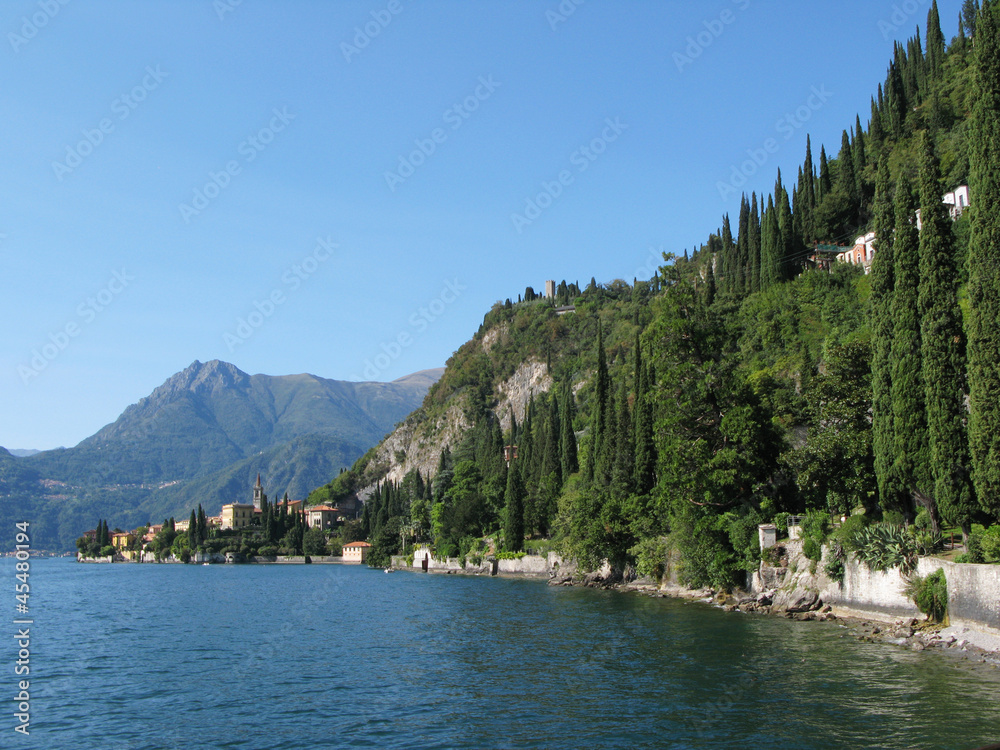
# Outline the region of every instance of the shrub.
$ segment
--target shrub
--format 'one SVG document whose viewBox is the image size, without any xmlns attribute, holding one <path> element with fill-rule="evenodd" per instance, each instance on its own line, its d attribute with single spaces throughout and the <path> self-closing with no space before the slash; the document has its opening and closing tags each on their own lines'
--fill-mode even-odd
<svg viewBox="0 0 1000 750">
<path fill-rule="evenodd" d="M 988 562 L 1000 562 L 1000 524 L 996 524 L 984 531 L 981 537 L 981 548 L 984 556 Z"/>
<path fill-rule="evenodd" d="M 803 542 L 803 554 L 809 559 L 813 561 L 819 561 L 822 556 L 822 545 L 813 538 L 811 537 L 806 537 Z"/>
<path fill-rule="evenodd" d="M 883 511 L 883 523 L 892 526 L 905 526 L 905 518 L 902 512 L 893 510 Z"/>
<path fill-rule="evenodd" d="M 780 512 L 774 515 L 773 522 L 777 528 L 777 535 L 779 539 L 784 538 L 788 536 L 788 519 L 791 514 L 787 512 Z"/>
<path fill-rule="evenodd" d="M 915 568 L 919 551 L 915 538 L 904 527 L 887 524 L 885 522 L 863 528 L 856 532 L 851 540 L 859 561 L 874 572 L 885 571 L 898 566 L 904 574 L 908 574 Z"/>
<path fill-rule="evenodd" d="M 823 569 L 828 576 L 842 585 L 845 573 L 845 560 L 840 557 L 831 557 Z"/>
<path fill-rule="evenodd" d="M 915 576 L 907 583 L 906 592 L 921 612 L 927 615 L 929 619 L 935 622 L 943 622 L 947 611 L 948 598 L 946 577 L 943 570 L 939 570 L 926 577 Z"/>
<path fill-rule="evenodd" d="M 986 559 L 983 548 L 982 539 L 984 533 L 978 530 L 974 530 L 968 537 L 966 541 L 966 546 L 968 562 L 973 563 L 985 563 Z"/>
<path fill-rule="evenodd" d="M 868 518 L 864 515 L 851 515 L 831 534 L 832 538 L 842 546 L 845 550 L 854 551 L 853 540 L 859 531 L 868 525 Z"/>
<path fill-rule="evenodd" d="M 264 546 L 259 549 L 257 554 L 260 556 L 269 557 L 276 556 L 278 553 L 278 548 L 275 546 Z"/>
<path fill-rule="evenodd" d="M 920 508 L 917 513 L 914 522 L 914 526 L 919 529 L 926 530 L 931 528 L 931 518 L 927 508 Z"/>
<path fill-rule="evenodd" d="M 628 551 L 635 559 L 636 570 L 640 576 L 651 578 L 655 580 L 660 580 L 666 572 L 666 562 L 668 551 L 666 538 L 658 537 L 648 537 L 641 540 Z"/>
<path fill-rule="evenodd" d="M 527 553 L 523 552 L 524 551 L 518 552 L 504 551 L 497 554 L 496 556 L 498 560 L 519 559 L 523 558 Z"/>
</svg>

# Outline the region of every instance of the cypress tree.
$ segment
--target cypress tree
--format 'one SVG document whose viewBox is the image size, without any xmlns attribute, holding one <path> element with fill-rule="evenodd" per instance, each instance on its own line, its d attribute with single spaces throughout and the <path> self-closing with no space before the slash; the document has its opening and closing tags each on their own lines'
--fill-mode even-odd
<svg viewBox="0 0 1000 750">
<path fill-rule="evenodd" d="M 777 272 L 777 277 L 782 280 L 790 279 L 795 275 L 801 254 L 801 238 L 796 236 L 792 211 L 787 191 L 783 186 L 778 197 L 777 217 L 780 239 Z"/>
<path fill-rule="evenodd" d="M 560 438 L 561 434 L 559 420 L 559 411 L 557 397 L 553 394 L 550 401 L 548 418 L 546 423 L 547 431 L 544 455 L 542 465 L 542 478 L 546 478 L 551 474 L 555 475 L 556 487 L 561 486 L 563 480 L 560 450 Z"/>
<path fill-rule="evenodd" d="M 561 419 L 560 417 L 561 437 L 560 443 L 562 475 L 564 481 L 571 475 L 579 471 L 577 447 L 573 424 L 575 412 L 573 394 L 568 380 L 564 386 Z"/>
<path fill-rule="evenodd" d="M 895 282 L 895 263 L 893 251 L 893 208 L 890 195 L 888 160 L 883 158 L 879 164 L 875 189 L 875 255 L 872 262 L 871 277 L 871 306 L 870 311 L 873 342 L 872 379 L 872 435 L 875 470 L 879 494 L 884 504 L 891 507 L 898 505 L 898 491 L 892 480 L 892 467 L 894 459 L 894 435 L 891 384 L 891 351 L 893 335 L 893 322 L 891 306 Z"/>
<path fill-rule="evenodd" d="M 997 166 L 1000 162 L 1000 31 L 998 25 L 996 1 L 985 2 L 979 17 L 974 56 L 974 80 L 971 124 L 970 161 L 971 233 L 968 258 L 969 280 L 968 352 L 969 418 L 970 446 L 976 492 L 981 506 L 995 518 L 1000 518 L 1000 326 L 1000 171 Z M 971 34 L 975 26 L 975 16 L 967 16 Z"/>
<path fill-rule="evenodd" d="M 596 392 L 595 412 L 593 416 L 593 438 L 591 442 L 591 453 L 588 465 L 588 475 L 592 480 L 601 481 L 603 473 L 597 470 L 601 465 L 604 452 L 604 442 L 607 429 L 607 418 L 610 383 L 603 340 L 602 326 L 598 320 Z"/>
<path fill-rule="evenodd" d="M 750 210 L 748 217 L 748 243 L 747 248 L 748 256 L 747 293 L 759 292 L 761 288 L 760 269 L 761 239 L 761 226 L 758 212 L 757 197 L 753 191 Z"/>
<path fill-rule="evenodd" d="M 821 145 L 819 179 L 819 190 L 818 201 L 826 197 L 832 190 L 832 182 L 828 159 L 825 150 L 825 146 Z"/>
<path fill-rule="evenodd" d="M 919 237 L 920 259 L 920 287 L 919 300 L 921 315 L 922 371 L 925 389 L 931 465 L 938 508 L 945 520 L 960 525 L 966 538 L 970 532 L 975 503 L 969 471 L 968 437 L 965 425 L 964 389 L 966 356 L 962 314 L 958 299 L 959 277 L 955 261 L 955 244 L 948 210 L 941 201 L 940 170 L 928 135 L 925 130 L 920 137 L 921 160 L 919 173 L 922 229 Z"/>
<path fill-rule="evenodd" d="M 643 365 L 639 347 L 637 345 L 636 380 L 636 392 L 634 408 L 635 435 L 634 440 L 634 491 L 639 495 L 646 495 L 651 492 L 655 481 L 655 466 L 656 458 L 653 429 L 652 408 L 649 392 L 651 386 L 649 369 Z"/>
<path fill-rule="evenodd" d="M 192 509 L 190 516 L 188 529 L 187 532 L 189 547 L 192 551 L 196 550 L 198 545 L 198 526 L 196 512 Z"/>
<path fill-rule="evenodd" d="M 617 422 L 615 436 L 611 485 L 616 498 L 625 498 L 633 492 L 634 464 L 634 429 L 628 403 L 628 391 L 624 378 L 620 385 L 618 403 L 616 409 Z"/>
<path fill-rule="evenodd" d="M 815 173 L 811 148 L 811 139 L 807 133 L 806 155 L 803 170 L 803 178 L 802 185 L 804 202 L 802 206 L 796 206 L 797 210 L 803 212 L 802 228 L 803 232 L 802 238 L 809 241 L 815 240 L 815 231 L 812 214 L 816 207 L 817 202 L 816 198 Z"/>
<path fill-rule="evenodd" d="M 730 294 L 734 292 L 733 283 L 736 267 L 736 250 L 733 238 L 729 216 L 727 212 L 723 218 L 723 222 L 721 234 L 723 263 L 718 281 L 718 289 L 723 293 Z"/>
<path fill-rule="evenodd" d="M 759 289 L 764 290 L 781 280 L 778 268 L 779 264 L 781 235 L 776 211 L 773 202 L 773 198 L 769 194 L 767 207 L 763 215 L 761 224 L 760 275 Z"/>
<path fill-rule="evenodd" d="M 746 293 L 747 287 L 749 267 L 749 222 L 750 204 L 744 193 L 741 198 L 741 203 L 736 252 L 736 263 L 734 264 L 731 288 L 735 294 L 742 296 Z"/>
<path fill-rule="evenodd" d="M 921 365 L 920 316 L 918 310 L 919 280 L 919 247 L 916 227 L 912 218 L 916 208 L 911 186 L 905 175 L 901 175 L 895 190 L 895 229 L 893 247 L 895 284 L 890 307 L 893 324 L 891 352 L 891 387 L 894 433 L 894 455 L 893 474 L 911 496 L 925 499 L 931 497 L 932 485 L 930 481 L 925 396 Z M 883 497 L 883 508 L 894 508 L 891 497 Z"/>
<path fill-rule="evenodd" d="M 520 472 L 516 464 L 513 463 L 507 473 L 507 481 L 504 498 L 505 505 L 504 528 L 505 547 L 507 551 L 518 552 L 523 551 L 524 537 L 524 502 L 525 492 Z"/>
<path fill-rule="evenodd" d="M 937 0 L 933 0 L 932 5 L 928 13 L 926 28 L 927 63 L 928 71 L 932 77 L 938 76 L 941 72 L 945 55 L 945 39 L 941 29 Z"/>
</svg>

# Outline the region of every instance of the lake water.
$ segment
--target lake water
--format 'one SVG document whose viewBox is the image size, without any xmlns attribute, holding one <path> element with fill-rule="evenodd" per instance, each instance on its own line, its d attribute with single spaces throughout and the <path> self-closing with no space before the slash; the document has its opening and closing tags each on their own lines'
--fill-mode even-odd
<svg viewBox="0 0 1000 750">
<path fill-rule="evenodd" d="M 62 559 L 31 561 L 31 735 L 14 734 L 11 710 L 2 711 L 0 748 L 99 748 L 113 750 L 216 748 L 669 748 L 972 748 L 1000 739 L 1000 670 L 932 654 L 858 642 L 836 624 L 806 623 L 724 612 L 705 605 L 586 589 L 547 587 L 544 582 L 401 573 L 333 565 L 292 566 L 84 565 Z M 0 651 L 0 692 L 7 707 L 13 706 L 15 648 L 9 635 Z M 0 560 L 0 591 L 7 591 L 13 612 L 13 559 Z"/>
</svg>

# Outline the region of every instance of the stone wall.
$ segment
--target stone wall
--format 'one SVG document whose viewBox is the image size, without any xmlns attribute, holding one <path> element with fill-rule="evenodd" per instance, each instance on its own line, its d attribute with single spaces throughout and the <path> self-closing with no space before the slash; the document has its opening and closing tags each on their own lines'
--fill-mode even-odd
<svg viewBox="0 0 1000 750">
<path fill-rule="evenodd" d="M 560 555 L 551 552 L 544 556 L 536 555 L 526 555 L 518 559 L 506 559 L 482 558 L 478 564 L 469 559 L 463 564 L 460 558 L 437 559 L 431 556 L 427 562 L 427 572 L 459 573 L 482 575 L 540 578 L 549 578 L 559 575 L 574 575 L 578 566 L 572 561 L 566 561 Z M 397 556 L 392 557 L 392 564 L 395 568 L 422 571 L 423 548 L 417 548 L 420 554 L 415 556 L 412 565 L 407 565 L 407 557 Z"/>
<path fill-rule="evenodd" d="M 873 573 L 852 556 L 845 564 L 844 581 L 840 584 L 825 574 L 824 567 L 827 561 L 828 548 L 824 548 L 824 559 L 815 565 L 816 573 L 810 573 L 811 562 L 801 553 L 801 542 L 787 542 L 783 545 L 788 551 L 788 568 L 771 568 L 764 566 L 753 574 L 749 588 L 755 595 L 775 588 L 774 604 L 777 609 L 786 608 L 804 597 L 814 594 L 824 603 L 831 605 L 836 613 L 886 621 L 923 616 L 905 592 L 907 580 L 898 569 Z M 924 577 L 944 568 L 948 589 L 948 617 L 951 624 L 1000 635 L 1000 565 L 959 564 L 932 557 L 919 558 L 916 574 Z"/>
</svg>

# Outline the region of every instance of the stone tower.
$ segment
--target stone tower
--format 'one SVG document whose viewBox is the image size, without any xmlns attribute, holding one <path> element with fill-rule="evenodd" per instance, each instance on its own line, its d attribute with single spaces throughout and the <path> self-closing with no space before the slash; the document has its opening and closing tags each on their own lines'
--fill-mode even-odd
<svg viewBox="0 0 1000 750">
<path fill-rule="evenodd" d="M 260 474 L 258 472 L 256 483 L 253 492 L 253 504 L 256 510 L 262 510 L 263 504 L 263 488 L 261 482 Z"/>
</svg>

